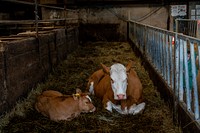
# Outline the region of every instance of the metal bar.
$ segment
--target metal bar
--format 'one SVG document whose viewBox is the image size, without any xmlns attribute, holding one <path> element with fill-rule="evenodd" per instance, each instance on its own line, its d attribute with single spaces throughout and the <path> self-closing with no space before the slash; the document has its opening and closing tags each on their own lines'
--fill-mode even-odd
<svg viewBox="0 0 200 133">
<path fill-rule="evenodd" d="M 174 95 L 174 109 L 176 113 L 178 102 L 184 103 L 186 105 L 185 108 L 191 116 L 194 121 L 199 120 L 199 113 L 198 96 L 196 76 L 196 70 L 194 44 L 198 46 L 198 55 L 200 58 L 200 39 L 193 37 L 181 34 L 174 32 L 163 30 L 159 28 L 138 23 L 139 22 L 129 21 L 135 25 L 136 33 L 136 42 L 142 42 L 141 38 L 147 41 L 145 49 L 146 48 L 144 52 L 146 52 L 147 58 L 151 59 L 151 64 L 160 75 L 160 76 L 164 75 L 163 78 L 168 77 L 166 81 L 169 85 Z M 190 47 L 191 61 L 192 67 L 189 67 L 188 61 L 187 49 L 188 45 Z M 191 88 L 189 83 L 190 77 L 189 71 L 192 71 L 192 77 L 194 77 L 192 81 L 193 84 Z M 172 38 L 175 38 L 175 44 L 172 44 Z M 144 30 L 146 30 L 146 36 L 141 36 L 144 35 Z M 192 25 L 188 22 L 188 26 L 192 27 Z M 165 69 L 165 63 L 170 65 L 167 65 Z M 183 99 L 185 95 L 186 101 Z M 195 116 L 194 120 L 192 116 Z M 165 59 L 167 57 L 170 59 Z M 145 29 L 142 27 L 146 27 Z M 192 70 L 188 69 L 192 68 Z M 165 50 L 164 52 L 163 47 Z M 199 62 L 200 65 L 200 59 Z M 193 90 L 190 89 L 193 88 Z"/>
<path fill-rule="evenodd" d="M 170 85 L 170 63 L 171 65 L 170 58 L 169 44 L 170 45 L 169 39 L 169 35 L 167 33 L 166 35 L 166 46 L 165 44 L 166 48 L 165 46 L 166 50 L 166 65 L 167 69 L 166 67 L 167 75 L 166 79 L 167 81 L 169 87 Z"/>
<path fill-rule="evenodd" d="M 37 20 L 0 20 L 0 24 L 34 24 L 36 21 Z M 47 20 L 38 20 L 38 23 L 47 23 L 59 21 L 72 20 L 76 20 L 78 19 L 69 18 L 67 19 L 53 19 L 49 20 L 51 19 Z"/>
<path fill-rule="evenodd" d="M 159 41 L 158 46 L 158 52 L 159 64 L 158 62 L 159 70 L 160 73 L 163 77 L 162 70 L 162 33 L 158 31 L 159 35 L 159 39 L 158 37 Z"/>
<path fill-rule="evenodd" d="M 188 52 L 187 48 L 187 44 L 185 40 L 184 45 L 184 54 L 185 52 L 184 57 L 184 69 L 185 67 L 184 71 L 185 85 L 184 89 L 185 87 L 186 96 L 186 100 L 187 110 L 191 111 L 191 101 L 190 94 L 189 79 L 188 64 L 188 55 L 187 50 Z"/>
<path fill-rule="evenodd" d="M 34 7 L 35 3 L 31 2 L 22 1 L 16 0 L 2 0 L 2 1 L 16 3 L 29 5 L 33 5 Z M 65 7 L 50 6 L 48 5 L 38 4 L 39 7 L 43 7 L 55 9 L 64 10 L 68 10 L 75 11 L 77 10 L 67 9 L 63 8 Z"/>
<path fill-rule="evenodd" d="M 163 54 L 163 64 L 162 62 L 163 66 L 163 73 L 164 77 L 163 75 L 164 78 L 166 82 L 167 80 L 167 58 L 166 45 L 167 45 L 166 38 L 166 34 L 163 33 L 163 44 L 162 48 Z"/>
<path fill-rule="evenodd" d="M 194 94 L 193 92 L 194 96 L 194 106 L 195 118 L 196 120 L 199 119 L 199 110 L 198 95 L 197 85 L 196 76 L 197 74 L 196 69 L 195 58 L 196 60 L 195 56 L 194 45 L 194 43 L 191 43 L 190 46 L 191 60 L 192 70 L 193 86 L 194 92 L 193 90 Z"/>
<path fill-rule="evenodd" d="M 179 100 L 182 101 L 183 101 L 183 63 L 184 65 L 183 60 L 183 41 L 184 40 L 180 39 L 180 53 L 179 51 L 180 61 L 179 59 L 180 67 L 179 74 L 180 76 L 179 81 L 180 79 L 179 84 Z"/>
<path fill-rule="evenodd" d="M 178 39 L 177 34 L 176 35 L 176 39 L 175 43 L 176 41 L 175 46 L 175 57 L 174 55 L 175 59 L 174 62 L 175 60 L 175 70 L 174 68 L 175 72 L 175 81 L 174 84 L 175 82 L 174 92 L 176 97 L 178 97 L 178 93 L 179 83 L 179 75 L 180 77 L 179 72 L 179 57 L 180 59 L 179 55 L 180 47 L 180 43 Z"/>
<path fill-rule="evenodd" d="M 35 0 L 35 12 L 34 10 L 35 14 L 35 28 L 36 34 L 36 38 L 38 38 L 38 17 L 39 19 L 38 12 L 38 5 L 37 0 Z"/>
<path fill-rule="evenodd" d="M 0 27 L 0 29 L 6 29 L 17 30 L 22 29 L 26 30 L 27 28 L 27 30 L 31 29 L 32 30 L 33 29 L 34 31 L 35 27 L 13 27 L 5 28 L 7 27 L 3 28 Z M 38 26 L 38 29 L 51 29 L 62 28 L 66 26 L 53 26 L 55 27 L 49 26 L 44 26 L 46 27 L 42 26 Z"/>
</svg>

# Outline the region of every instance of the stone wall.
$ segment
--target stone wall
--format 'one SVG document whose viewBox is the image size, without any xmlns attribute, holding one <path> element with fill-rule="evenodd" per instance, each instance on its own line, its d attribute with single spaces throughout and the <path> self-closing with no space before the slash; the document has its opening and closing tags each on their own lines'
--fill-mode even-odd
<svg viewBox="0 0 200 133">
<path fill-rule="evenodd" d="M 68 54 L 77 48 L 78 44 L 78 28 L 71 28 L 66 30 L 64 29 L 57 29 L 52 31 L 39 34 L 38 39 L 34 37 L 27 37 L 23 39 L 12 41 L 4 41 L 0 42 L 0 90 L 0 114 L 12 108 L 15 104 L 17 100 L 28 94 L 29 91 L 39 82 L 43 81 L 51 71 L 53 66 L 54 68 L 58 63 L 66 58 Z"/>
</svg>

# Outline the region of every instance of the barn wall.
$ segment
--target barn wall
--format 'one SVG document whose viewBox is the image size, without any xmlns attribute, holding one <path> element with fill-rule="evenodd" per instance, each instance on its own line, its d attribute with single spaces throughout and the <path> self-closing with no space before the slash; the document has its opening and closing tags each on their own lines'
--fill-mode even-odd
<svg viewBox="0 0 200 133">
<path fill-rule="evenodd" d="M 25 39 L 13 41 L 5 42 L 0 42 L 1 46 L 0 51 L 0 106 L 0 114 L 11 109 L 15 105 L 16 101 L 26 95 L 30 90 L 32 88 L 39 82 L 43 81 L 51 71 L 53 67 L 57 65 L 58 63 L 66 58 L 68 54 L 76 49 L 78 45 L 78 28 L 71 28 L 66 30 L 64 29 L 57 29 L 50 32 L 39 34 L 38 39 L 34 37 L 28 37 Z"/>
<path fill-rule="evenodd" d="M 167 25 L 168 11 L 166 7 L 146 7 L 137 6 L 133 7 L 96 7 L 79 9 L 79 17 L 80 21 L 83 25 L 83 27 L 85 23 L 86 25 L 90 24 L 92 25 L 96 24 L 103 25 L 107 24 L 110 25 L 112 24 L 116 26 L 117 24 L 117 31 L 109 33 L 112 34 L 114 35 L 112 36 L 116 36 L 116 41 L 123 41 L 127 39 L 126 32 L 127 34 L 127 26 L 125 21 L 129 18 L 132 20 L 138 21 L 143 23 L 162 28 L 167 29 Z M 96 32 L 97 33 L 92 35 L 98 35 L 98 33 L 102 33 L 102 29 L 103 31 L 104 29 L 106 34 L 108 27 L 107 30 L 105 26 L 103 29 L 100 25 L 98 29 L 98 27 L 95 28 Z M 85 32 L 84 30 L 83 35 Z"/>
<path fill-rule="evenodd" d="M 141 5 L 139 6 L 122 7 L 116 6 L 94 6 L 88 7 L 78 8 L 75 10 L 67 10 L 65 11 L 46 8 L 42 8 L 42 19 L 56 19 L 67 18 L 67 25 L 69 25 L 73 24 L 74 19 L 79 20 L 80 26 L 80 40 L 84 42 L 85 41 L 95 41 L 93 40 L 100 41 L 125 41 L 127 38 L 126 34 L 127 32 L 127 24 L 125 21 L 129 18 L 132 20 L 140 22 L 161 28 L 166 29 L 167 29 L 167 25 L 168 11 L 167 7 L 161 6 L 150 6 L 146 5 L 142 6 Z"/>
</svg>

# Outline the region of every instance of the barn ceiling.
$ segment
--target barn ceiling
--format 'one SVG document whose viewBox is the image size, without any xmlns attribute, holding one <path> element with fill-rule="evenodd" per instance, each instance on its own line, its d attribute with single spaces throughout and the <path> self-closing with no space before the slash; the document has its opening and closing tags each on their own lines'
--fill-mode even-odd
<svg viewBox="0 0 200 133">
<path fill-rule="evenodd" d="M 176 4 L 180 4 L 198 1 L 200 0 L 150 0 L 152 1 L 146 0 L 49 0 L 37 0 L 38 4 L 39 3 L 45 4 L 46 1 L 48 5 L 60 6 L 63 7 L 63 5 L 77 5 L 79 6 L 84 5 L 82 6 L 89 5 L 94 5 L 98 4 L 105 5 L 109 4 L 114 5 L 148 5 L 154 4 L 152 5 L 165 5 Z M 5 9 L 3 8 L 10 9 L 6 7 L 18 8 L 16 6 L 16 5 L 20 6 L 27 5 L 25 6 L 33 5 L 35 0 L 0 0 L 0 8 Z M 52 1 L 52 5 L 51 3 Z"/>
</svg>

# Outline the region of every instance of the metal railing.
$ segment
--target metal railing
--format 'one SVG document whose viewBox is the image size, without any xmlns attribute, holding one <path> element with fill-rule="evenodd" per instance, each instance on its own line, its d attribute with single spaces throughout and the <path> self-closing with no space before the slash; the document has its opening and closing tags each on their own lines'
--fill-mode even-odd
<svg viewBox="0 0 200 133">
<path fill-rule="evenodd" d="M 34 0 L 33 2 L 29 2 L 16 0 L 2 0 L 3 2 L 7 2 L 19 4 L 29 5 L 35 7 L 34 10 L 35 18 L 34 18 L 31 20 L 0 20 L 0 29 L 6 31 L 4 30 L 8 31 L 5 33 L 6 35 L 10 33 L 11 31 L 11 34 L 17 34 L 17 32 L 30 31 L 36 32 L 35 33 L 35 35 L 37 38 L 39 30 L 40 31 L 49 30 L 59 28 L 65 28 L 70 26 L 67 24 L 77 24 L 78 26 L 78 17 L 74 16 L 67 16 L 67 13 L 72 12 L 77 12 L 77 10 L 69 9 L 65 8 L 67 7 L 62 7 L 52 6 L 40 4 L 37 2 L 40 0 Z M 51 9 L 55 11 L 62 12 L 63 16 L 59 18 L 55 18 L 41 19 L 43 17 L 39 17 L 38 12 L 38 10 L 41 8 L 45 8 L 50 10 Z M 6 36 L 4 34 L 2 35 Z M 0 39 L 1 41 L 1 37 Z"/>
<path fill-rule="evenodd" d="M 155 69 L 163 79 L 171 90 L 178 101 L 184 104 L 185 109 L 194 117 L 194 121 L 199 121 L 199 107 L 197 82 L 196 78 L 197 76 L 197 72 L 199 68 L 199 63 L 198 57 L 200 57 L 200 39 L 184 35 L 179 33 L 173 32 L 158 28 L 148 25 L 143 24 L 133 21 L 128 21 L 129 29 L 128 37 L 136 46 L 139 50 L 145 57 Z M 198 60 L 198 63 L 195 61 Z"/>
<path fill-rule="evenodd" d="M 176 19 L 176 32 L 185 34 L 186 35 L 192 36 L 193 37 L 200 38 L 200 20 L 184 19 Z"/>
</svg>

